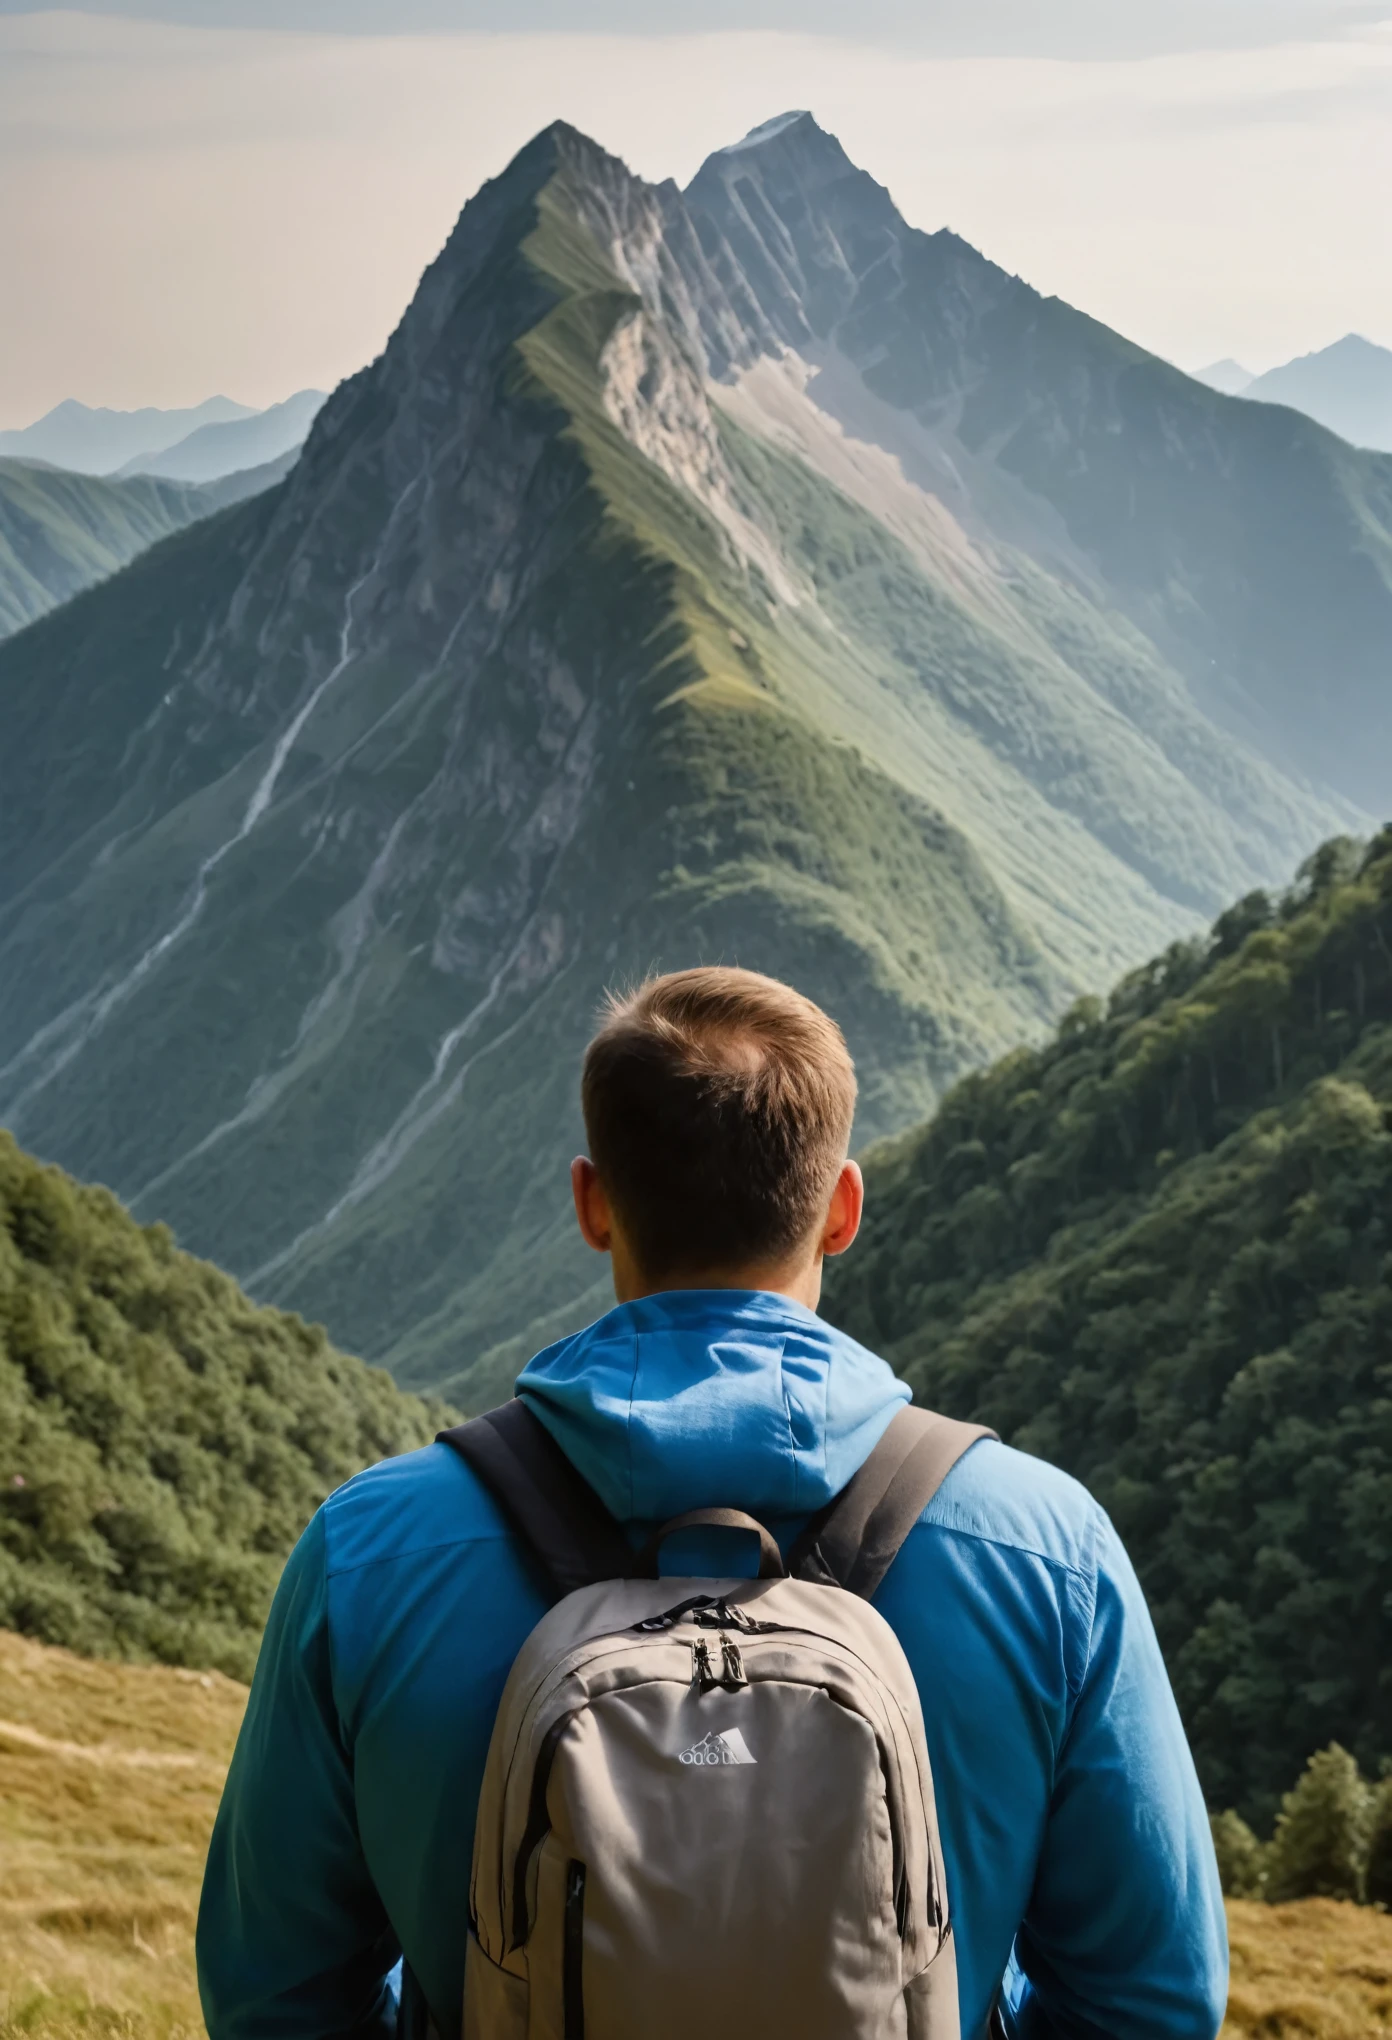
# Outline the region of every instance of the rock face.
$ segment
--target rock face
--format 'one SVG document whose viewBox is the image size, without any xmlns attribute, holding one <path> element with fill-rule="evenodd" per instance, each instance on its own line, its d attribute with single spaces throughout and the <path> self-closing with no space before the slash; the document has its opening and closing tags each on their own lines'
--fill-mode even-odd
<svg viewBox="0 0 1392 2040">
<path fill-rule="evenodd" d="M 0 1114 L 35 1148 L 112 1185 L 271 1298 L 323 1318 L 342 1341 L 467 1402 L 497 1388 L 514 1352 L 583 1306 L 596 1269 L 569 1240 L 563 1166 L 579 1140 L 576 1062 L 603 986 L 659 965 L 728 958 L 791 977 L 843 1019 L 863 1078 L 863 1138 L 918 1117 L 958 1072 L 1039 1029 L 1051 1014 L 1382 801 L 1392 621 L 1392 463 L 1354 454 L 1305 421 L 1224 400 L 1004 274 L 950 235 L 920 235 L 806 115 L 786 117 L 710 160 L 687 193 L 647 186 L 570 128 L 547 130 L 470 203 L 381 358 L 333 394 L 284 486 L 187 533 L 0 651 L 10 741 L 0 756 Z M 1364 743 L 1311 700 L 1320 687 L 1344 704 Z"/>
</svg>

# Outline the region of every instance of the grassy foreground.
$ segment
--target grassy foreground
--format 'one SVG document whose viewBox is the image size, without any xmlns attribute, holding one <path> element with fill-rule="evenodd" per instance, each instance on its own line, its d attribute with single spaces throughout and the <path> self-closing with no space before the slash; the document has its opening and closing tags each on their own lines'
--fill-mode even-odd
<svg viewBox="0 0 1392 2040">
<path fill-rule="evenodd" d="M 0 1630 L 0 2035 L 62 2040 L 91 2035 L 147 2040 L 193 2040 L 203 2032 L 193 1973 L 193 1933 L 205 1846 L 246 1697 L 245 1687 L 218 1673 L 90 1661 Z"/>
<path fill-rule="evenodd" d="M 221 1674 L 93 1662 L 0 1630 L 0 2040 L 106 2040 L 197 2040 L 203 2031 L 193 1974 L 193 1933 L 204 1848 L 245 1699 L 245 1689 Z M 1233 1950 L 1232 1999 L 1224 2036 L 1259 2036 L 1265 2040 L 1361 2040 L 1392 2033 L 1392 1917 L 1327 1900 L 1278 1907 L 1234 1901 L 1229 1908 Z"/>
</svg>

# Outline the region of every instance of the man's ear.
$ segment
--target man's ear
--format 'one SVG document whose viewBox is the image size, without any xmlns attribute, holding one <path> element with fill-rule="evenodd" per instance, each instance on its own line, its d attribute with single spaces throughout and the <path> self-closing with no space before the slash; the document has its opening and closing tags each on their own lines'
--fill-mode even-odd
<svg viewBox="0 0 1392 2040">
<path fill-rule="evenodd" d="M 851 1246 L 859 1231 L 864 1205 L 864 1187 L 862 1173 L 857 1163 L 849 1160 L 842 1167 L 833 1191 L 820 1243 L 820 1251 L 825 1256 L 834 1257 L 843 1253 Z"/>
<path fill-rule="evenodd" d="M 580 1231 L 587 1244 L 597 1252 L 606 1253 L 612 1249 L 612 1218 L 608 1201 L 594 1164 L 589 1158 L 581 1156 L 574 1159 L 571 1165 L 571 1181 L 575 1209 Z"/>
</svg>

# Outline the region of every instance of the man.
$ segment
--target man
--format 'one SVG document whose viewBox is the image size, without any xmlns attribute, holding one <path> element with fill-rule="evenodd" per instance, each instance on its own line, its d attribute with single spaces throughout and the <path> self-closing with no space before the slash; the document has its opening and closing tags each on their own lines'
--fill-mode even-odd
<svg viewBox="0 0 1392 2040">
<path fill-rule="evenodd" d="M 862 1212 L 862 1177 L 847 1155 L 855 1097 L 854 1071 L 838 1028 L 792 989 L 743 971 L 705 968 L 657 979 L 612 1005 L 586 1055 L 581 1096 L 591 1154 L 571 1170 L 577 1219 L 588 1245 L 611 1258 L 617 1309 L 530 1362 L 517 1391 L 634 1538 L 693 1507 L 736 1507 L 765 1521 L 784 1542 L 857 1471 L 908 1395 L 886 1365 L 816 1317 L 823 1259 L 852 1245 Z M 1211 2040 L 1223 2018 L 1227 1968 L 1223 1911 L 1205 1809 L 1142 1594 L 1113 1528 L 1083 1488 L 1049 1466 L 986 1440 L 961 1458 L 909 1536 L 874 1599 L 902 1643 L 923 1702 L 956 1944 L 963 2036 L 980 2040 L 997 1999 L 1017 2040 Z M 473 1826 L 490 1731 L 510 1663 L 548 1603 L 537 1574 L 493 1501 L 461 1458 L 440 1444 L 363 1472 L 327 1500 L 290 1557 L 272 1612 L 210 1852 L 198 1936 L 200 1981 L 211 2040 L 391 2035 L 398 2015 L 394 1969 L 403 1952 L 442 2036 L 459 2032 Z M 704 1530 L 663 1558 L 666 1572 L 753 1572 L 739 1531 Z"/>
</svg>

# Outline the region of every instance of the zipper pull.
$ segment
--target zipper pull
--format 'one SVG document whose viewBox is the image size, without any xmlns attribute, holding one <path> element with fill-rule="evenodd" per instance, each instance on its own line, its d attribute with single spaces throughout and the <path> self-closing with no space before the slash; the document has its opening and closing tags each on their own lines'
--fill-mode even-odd
<svg viewBox="0 0 1392 2040">
<path fill-rule="evenodd" d="M 743 1668 L 741 1652 L 730 1636 L 722 1635 L 720 1639 L 722 1654 L 722 1677 L 720 1683 L 729 1690 L 735 1690 L 748 1685 L 748 1680 Z"/>
<path fill-rule="evenodd" d="M 708 1643 L 703 1639 L 699 1639 L 691 1645 L 693 1659 L 692 1686 L 694 1690 L 703 1693 L 718 1683 L 714 1672 Z"/>
</svg>

